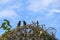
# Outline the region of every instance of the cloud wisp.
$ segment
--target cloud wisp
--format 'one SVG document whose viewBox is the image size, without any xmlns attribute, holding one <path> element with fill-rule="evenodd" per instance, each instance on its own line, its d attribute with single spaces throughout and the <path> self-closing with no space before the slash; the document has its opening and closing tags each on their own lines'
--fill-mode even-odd
<svg viewBox="0 0 60 40">
<path fill-rule="evenodd" d="M 0 0 L 0 4 L 5 4 L 11 2 L 11 0 Z"/>
<path fill-rule="evenodd" d="M 56 1 L 57 0 L 28 0 L 29 5 L 27 7 L 28 10 L 36 12 L 36 11 L 40 11 L 41 9 L 45 9 L 47 7 L 52 3 Z"/>
<path fill-rule="evenodd" d="M 0 18 L 5 17 L 13 17 L 18 15 L 14 12 L 15 11 L 10 10 L 4 10 L 0 12 Z"/>
</svg>

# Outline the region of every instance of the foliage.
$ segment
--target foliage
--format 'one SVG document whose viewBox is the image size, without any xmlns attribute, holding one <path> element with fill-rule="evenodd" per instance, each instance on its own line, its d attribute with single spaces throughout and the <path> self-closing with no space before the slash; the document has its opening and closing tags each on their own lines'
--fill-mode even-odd
<svg viewBox="0 0 60 40">
<path fill-rule="evenodd" d="M 4 22 L 2 24 L 1 28 L 2 28 L 8 32 L 6 32 L 2 36 L 3 37 L 3 40 L 57 40 L 57 38 L 55 37 L 56 29 L 55 28 L 50 27 L 47 30 L 46 27 L 44 25 L 41 26 L 41 25 L 40 26 L 38 22 L 33 22 L 32 24 L 26 24 L 26 22 L 25 21 L 23 22 L 23 26 L 20 25 L 19 23 L 21 22 L 18 23 L 19 24 L 19 26 L 18 25 L 16 29 L 10 31 L 11 28 L 11 26 L 9 21 L 5 19 Z M 25 23 L 25 24 L 24 24 Z M 10 29 L 9 29 L 10 28 Z M 10 32 L 9 31 L 10 31 Z M 51 31 L 51 32 L 50 32 Z"/>
<path fill-rule="evenodd" d="M 11 26 L 9 21 L 5 19 L 4 20 L 4 21 L 1 26 L 0 28 L 2 28 L 7 31 L 11 31 L 10 30 L 12 26 Z"/>
<path fill-rule="evenodd" d="M 5 39 L 6 35 L 6 32 L 10 32 L 10 30 L 12 26 L 11 26 L 9 21 L 6 19 L 4 19 L 4 21 L 1 26 L 0 28 L 2 28 L 7 31 L 1 36 L 3 36 L 3 40 L 7 40 Z"/>
</svg>

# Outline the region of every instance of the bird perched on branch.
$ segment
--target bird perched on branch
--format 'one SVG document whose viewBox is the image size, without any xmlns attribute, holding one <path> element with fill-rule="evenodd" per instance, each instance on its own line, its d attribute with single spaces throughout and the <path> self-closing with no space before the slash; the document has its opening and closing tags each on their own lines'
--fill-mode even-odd
<svg viewBox="0 0 60 40">
<path fill-rule="evenodd" d="M 21 22 L 20 20 L 17 25 L 17 28 L 19 26 L 20 28 Z"/>
<path fill-rule="evenodd" d="M 23 19 L 23 25 L 26 26 L 26 23 Z"/>
<path fill-rule="evenodd" d="M 39 23 L 37 20 L 37 25 L 38 27 Z"/>
<path fill-rule="evenodd" d="M 17 25 L 17 32 L 21 30 L 20 29 L 21 21 L 19 21 Z"/>
</svg>

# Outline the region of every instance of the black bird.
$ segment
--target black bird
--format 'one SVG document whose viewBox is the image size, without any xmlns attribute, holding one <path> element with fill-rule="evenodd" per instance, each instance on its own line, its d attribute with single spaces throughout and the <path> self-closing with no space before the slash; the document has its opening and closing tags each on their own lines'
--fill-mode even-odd
<svg viewBox="0 0 60 40">
<path fill-rule="evenodd" d="M 21 25 L 21 21 L 19 21 L 17 27 Z"/>
<path fill-rule="evenodd" d="M 37 20 L 37 25 L 38 27 L 39 23 Z"/>
<path fill-rule="evenodd" d="M 26 25 L 26 23 L 23 19 L 23 25 Z"/>
</svg>

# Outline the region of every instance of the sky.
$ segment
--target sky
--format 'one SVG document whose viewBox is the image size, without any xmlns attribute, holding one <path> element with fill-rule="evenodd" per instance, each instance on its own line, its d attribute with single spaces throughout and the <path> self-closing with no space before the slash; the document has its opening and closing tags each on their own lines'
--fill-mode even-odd
<svg viewBox="0 0 60 40">
<path fill-rule="evenodd" d="M 22 20 L 20 21 L 24 20 L 28 23 L 27 24 L 31 23 L 31 21 L 37 21 L 38 20 L 41 25 L 44 24 L 45 24 L 47 28 L 49 27 L 53 27 L 57 30 L 56 35 L 57 38 L 60 38 L 60 34 L 59 36 L 60 32 L 60 0 L 0 0 L 0 25 L 1 25 L 4 19 L 8 19 L 13 27 L 11 28 L 15 28 L 19 20 Z M 0 29 L 0 34 L 4 33 L 4 30 L 2 29 Z"/>
</svg>

